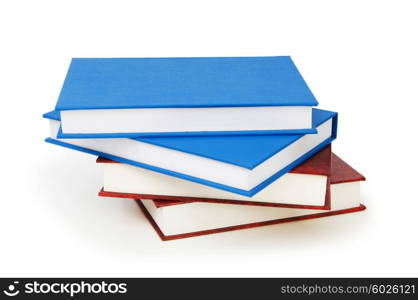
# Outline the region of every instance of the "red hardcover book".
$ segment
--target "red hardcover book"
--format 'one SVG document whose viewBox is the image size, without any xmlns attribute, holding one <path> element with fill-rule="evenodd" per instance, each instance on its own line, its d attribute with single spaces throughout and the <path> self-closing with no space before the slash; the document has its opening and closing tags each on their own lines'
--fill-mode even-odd
<svg viewBox="0 0 418 300">
<path fill-rule="evenodd" d="M 166 200 L 156 199 L 152 200 L 134 199 L 161 239 L 165 241 L 250 228 L 312 219 L 360 211 L 364 210 L 366 207 L 360 203 L 360 182 L 366 180 L 363 176 L 337 156 L 332 153 L 332 169 L 330 180 L 331 210 L 317 211 L 319 210 L 239 205 L 235 205 L 227 203 L 210 203 L 198 201 L 190 201 L 186 202 L 175 200 Z"/>
<path fill-rule="evenodd" d="M 100 157 L 96 161 L 104 165 L 104 186 L 99 193 L 100 196 L 139 199 L 156 199 L 186 202 L 200 202 L 277 207 L 330 210 L 330 187 L 331 165 L 331 146 L 328 146 L 274 182 L 251 198 L 219 190 L 195 183 L 123 164 Z"/>
</svg>

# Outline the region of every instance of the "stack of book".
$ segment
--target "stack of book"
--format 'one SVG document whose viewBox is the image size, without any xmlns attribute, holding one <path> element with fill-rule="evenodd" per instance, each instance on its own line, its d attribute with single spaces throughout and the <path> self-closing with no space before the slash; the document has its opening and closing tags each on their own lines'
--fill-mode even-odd
<svg viewBox="0 0 418 300">
<path fill-rule="evenodd" d="M 81 58 L 72 60 L 54 111 L 44 114 L 50 121 L 50 136 L 47 142 L 98 156 L 97 163 L 103 166 L 104 183 L 99 196 L 134 199 L 162 240 L 167 240 L 335 215 L 364 210 L 365 206 L 360 203 L 360 184 L 365 178 L 331 151 L 331 142 L 337 137 L 337 113 L 314 108 L 318 103 L 289 56 L 275 57 L 171 58 Z"/>
</svg>

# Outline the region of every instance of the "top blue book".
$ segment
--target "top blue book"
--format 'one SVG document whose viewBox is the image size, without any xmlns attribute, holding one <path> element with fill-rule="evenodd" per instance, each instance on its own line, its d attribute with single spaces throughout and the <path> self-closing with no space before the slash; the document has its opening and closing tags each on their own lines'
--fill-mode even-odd
<svg viewBox="0 0 418 300">
<path fill-rule="evenodd" d="M 236 107 L 259 106 L 316 106 L 318 103 L 308 87 L 289 56 L 277 57 L 226 57 L 194 58 L 73 58 L 67 76 L 56 106 L 56 110 L 107 109 L 140 108 L 182 108 L 205 107 Z"/>
<path fill-rule="evenodd" d="M 56 109 L 61 112 L 63 134 L 67 137 L 114 137 L 118 135 L 122 137 L 154 133 L 191 133 L 189 132 L 232 134 L 243 131 L 248 133 L 272 131 L 295 133 L 312 132 L 311 108 L 318 103 L 289 56 L 276 57 L 222 57 L 200 58 L 73 58 L 56 105 Z"/>
</svg>

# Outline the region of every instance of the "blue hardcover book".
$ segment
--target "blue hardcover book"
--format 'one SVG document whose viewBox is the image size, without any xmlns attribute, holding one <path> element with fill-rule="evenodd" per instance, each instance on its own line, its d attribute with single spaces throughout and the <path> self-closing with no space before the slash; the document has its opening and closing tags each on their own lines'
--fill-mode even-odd
<svg viewBox="0 0 418 300">
<path fill-rule="evenodd" d="M 336 138 L 337 130 L 337 113 L 318 109 L 313 109 L 313 121 L 317 130 L 317 134 L 293 135 L 213 136 L 177 137 L 152 137 L 105 139 L 56 139 L 60 126 L 59 112 L 53 111 L 44 116 L 50 119 L 51 131 L 51 137 L 46 139 L 47 142 L 107 158 L 116 161 L 147 169 L 242 195 L 251 197 L 281 176 L 329 144 Z"/>
<path fill-rule="evenodd" d="M 62 138 L 99 138 L 178 135 L 195 135 L 280 134 L 315 133 L 312 123 L 312 107 L 318 104 L 312 93 L 289 56 L 276 57 L 222 57 L 200 58 L 76 58 L 72 60 L 55 108 L 60 114 L 62 125 Z"/>
</svg>

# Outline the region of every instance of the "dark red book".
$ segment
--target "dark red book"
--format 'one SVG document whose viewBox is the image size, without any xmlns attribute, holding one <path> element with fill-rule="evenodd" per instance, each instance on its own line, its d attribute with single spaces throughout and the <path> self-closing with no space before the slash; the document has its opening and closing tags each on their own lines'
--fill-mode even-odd
<svg viewBox="0 0 418 300">
<path fill-rule="evenodd" d="M 199 236 L 236 230 L 245 229 L 324 217 L 363 211 L 366 207 L 360 203 L 360 183 L 365 180 L 364 176 L 355 170 L 336 155 L 332 153 L 332 169 L 330 180 L 331 210 L 325 210 L 321 211 L 309 209 L 239 205 L 227 203 L 211 203 L 199 201 L 187 201 L 152 199 L 154 200 L 134 199 L 159 236 L 164 241 Z"/>
<path fill-rule="evenodd" d="M 139 199 L 156 199 L 186 202 L 201 202 L 246 205 L 326 210 L 330 210 L 330 187 L 331 165 L 331 146 L 328 146 L 274 182 L 252 197 L 248 197 L 221 190 L 196 183 L 116 162 L 100 157 L 96 161 L 103 165 L 104 175 L 104 186 L 99 193 L 100 196 Z"/>
</svg>

